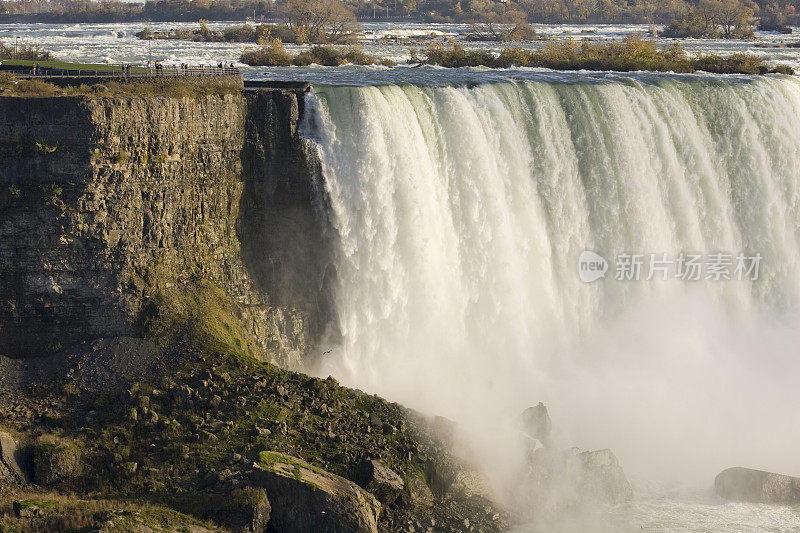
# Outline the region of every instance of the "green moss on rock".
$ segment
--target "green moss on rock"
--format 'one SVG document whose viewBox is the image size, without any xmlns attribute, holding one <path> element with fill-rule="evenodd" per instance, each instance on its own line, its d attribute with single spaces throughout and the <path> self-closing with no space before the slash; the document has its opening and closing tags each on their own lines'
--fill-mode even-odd
<svg viewBox="0 0 800 533">
<path fill-rule="evenodd" d="M 146 301 L 138 315 L 137 322 L 144 336 L 154 339 L 163 344 L 173 343 L 180 338 L 188 341 L 193 348 L 202 351 L 249 359 L 257 358 L 260 351 L 254 339 L 245 329 L 242 319 L 242 309 L 224 290 L 210 280 L 200 279 L 181 284 L 173 284 L 170 276 L 165 275 L 163 266 L 148 271 L 143 278 L 145 285 Z"/>
<path fill-rule="evenodd" d="M 44 435 L 32 447 L 34 471 L 34 478 L 37 484 L 46 486 L 70 481 L 76 477 L 81 471 L 82 450 L 80 445 L 71 439 L 48 435 Z"/>
</svg>

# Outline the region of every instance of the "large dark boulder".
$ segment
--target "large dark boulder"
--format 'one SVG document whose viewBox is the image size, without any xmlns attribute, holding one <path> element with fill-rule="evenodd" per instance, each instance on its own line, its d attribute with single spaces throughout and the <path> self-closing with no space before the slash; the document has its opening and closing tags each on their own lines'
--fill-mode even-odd
<svg viewBox="0 0 800 533">
<path fill-rule="evenodd" d="M 404 482 L 401 476 L 380 461 L 376 460 L 366 460 L 360 466 L 357 480 L 360 486 L 371 493 L 382 503 L 388 505 L 394 503 L 404 490 Z"/>
<path fill-rule="evenodd" d="M 730 500 L 776 504 L 800 504 L 800 478 L 786 475 L 740 467 L 735 467 L 724 470 L 715 477 L 715 491 L 721 497 Z"/>
<path fill-rule="evenodd" d="M 300 459 L 275 452 L 263 452 L 255 470 L 251 474 L 250 485 L 265 489 L 271 505 L 270 524 L 275 531 L 290 531 L 298 533 L 377 533 L 377 523 L 382 507 L 374 496 L 352 482 L 309 464 Z"/>
</svg>

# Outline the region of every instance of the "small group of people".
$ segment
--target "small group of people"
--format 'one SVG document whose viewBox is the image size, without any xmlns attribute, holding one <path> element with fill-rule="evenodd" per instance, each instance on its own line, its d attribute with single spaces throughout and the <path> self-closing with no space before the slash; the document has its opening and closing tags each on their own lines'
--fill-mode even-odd
<svg viewBox="0 0 800 533">
<path fill-rule="evenodd" d="M 179 66 L 175 65 L 165 67 L 173 71 L 180 71 L 181 74 L 185 75 L 189 75 L 194 72 L 201 73 L 205 73 L 209 71 L 213 74 L 214 72 L 214 65 L 203 65 L 191 66 L 187 63 L 182 63 Z M 148 69 L 154 70 L 157 75 L 163 75 L 165 68 L 161 62 L 157 61 L 151 64 L 148 60 L 147 65 Z M 217 66 L 218 69 L 222 69 L 224 70 L 236 68 L 233 62 L 220 62 Z M 123 75 L 130 75 L 130 65 L 123 65 L 122 69 Z"/>
<path fill-rule="evenodd" d="M 203 73 L 209 72 L 211 74 L 215 74 L 213 65 L 200 65 L 192 68 L 188 63 L 180 63 L 180 71 L 185 75 L 189 75 L 190 71 L 199 71 Z M 49 68 L 42 69 L 37 61 L 31 67 L 30 73 L 35 76 L 40 75 L 49 75 L 53 70 Z M 148 69 L 154 70 L 157 75 L 164 75 L 165 67 L 161 62 L 157 61 L 152 64 L 149 60 L 147 64 Z M 132 68 L 132 64 L 122 64 L 120 67 L 121 76 L 127 77 L 131 77 Z M 217 64 L 217 69 L 227 70 L 236 68 L 233 62 L 221 62 Z M 165 68 L 167 68 L 173 71 L 177 71 L 178 67 L 174 65 Z M 71 71 L 61 71 L 64 72 L 73 72 Z"/>
</svg>

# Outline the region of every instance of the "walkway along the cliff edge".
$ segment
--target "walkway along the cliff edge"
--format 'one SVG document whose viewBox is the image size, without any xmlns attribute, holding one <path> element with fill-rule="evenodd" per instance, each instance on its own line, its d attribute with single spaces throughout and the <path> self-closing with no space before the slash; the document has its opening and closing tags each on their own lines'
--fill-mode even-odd
<svg viewBox="0 0 800 533">
<path fill-rule="evenodd" d="M 33 67 L 14 65 L 0 65 L 0 71 L 12 73 L 17 78 L 144 78 L 171 77 L 208 76 L 220 76 L 241 75 L 240 69 L 234 67 L 190 66 L 183 68 L 176 66 L 170 66 L 158 68 L 132 65 L 128 68 L 124 65 L 118 65 L 119 70 L 73 69 L 65 69 L 42 67 Z"/>
</svg>

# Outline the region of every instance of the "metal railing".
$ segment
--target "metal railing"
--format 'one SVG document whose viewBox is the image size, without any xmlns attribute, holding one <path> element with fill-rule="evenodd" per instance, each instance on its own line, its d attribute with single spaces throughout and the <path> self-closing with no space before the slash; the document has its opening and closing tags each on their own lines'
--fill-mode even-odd
<svg viewBox="0 0 800 533">
<path fill-rule="evenodd" d="M 67 77 L 71 78 L 92 77 L 127 78 L 187 77 L 194 76 L 220 76 L 237 75 L 241 73 L 239 69 L 229 67 L 195 66 L 182 68 L 177 66 L 165 66 L 160 68 L 132 67 L 136 70 L 129 70 L 122 67 L 118 70 L 58 69 L 40 67 L 36 69 L 26 67 L 21 69 L 9 68 L 1 70 L 10 73 L 17 77 Z"/>
</svg>

